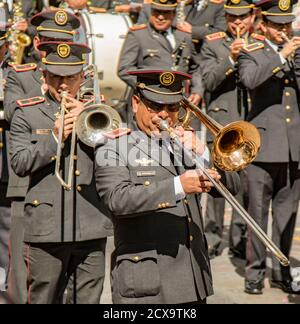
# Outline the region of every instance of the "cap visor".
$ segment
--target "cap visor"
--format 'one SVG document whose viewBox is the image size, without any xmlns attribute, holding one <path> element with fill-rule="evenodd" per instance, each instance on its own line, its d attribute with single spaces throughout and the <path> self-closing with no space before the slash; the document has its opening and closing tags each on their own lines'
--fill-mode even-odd
<svg viewBox="0 0 300 324">
<path fill-rule="evenodd" d="M 151 101 L 162 104 L 174 104 L 178 103 L 183 99 L 183 95 L 182 94 L 172 95 L 173 94 L 163 95 L 154 93 L 148 90 L 141 90 L 142 95 L 148 100 Z"/>
<path fill-rule="evenodd" d="M 265 16 L 267 20 L 268 20 L 277 24 L 284 24 L 291 23 L 297 18 L 293 15 L 289 16 Z"/>
<path fill-rule="evenodd" d="M 73 41 L 74 35 L 68 34 L 69 33 L 56 32 L 44 31 L 40 31 L 42 32 L 38 32 L 39 36 L 45 37 L 49 38 L 54 39 L 68 40 Z"/>
<path fill-rule="evenodd" d="M 225 12 L 230 15 L 235 16 L 241 16 L 246 14 L 250 12 L 251 12 L 252 9 L 250 8 L 225 8 Z"/>
<path fill-rule="evenodd" d="M 44 65 L 46 70 L 55 75 L 62 76 L 68 76 L 75 75 L 83 71 L 83 66 L 81 65 L 76 66 L 62 65 Z"/>
</svg>

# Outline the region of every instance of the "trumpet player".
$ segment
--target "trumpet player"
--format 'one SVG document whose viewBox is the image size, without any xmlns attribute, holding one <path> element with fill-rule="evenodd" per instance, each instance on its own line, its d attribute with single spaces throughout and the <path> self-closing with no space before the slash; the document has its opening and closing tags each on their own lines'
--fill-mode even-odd
<svg viewBox="0 0 300 324">
<path fill-rule="evenodd" d="M 191 165 L 184 165 L 169 138 L 161 132 L 161 123 L 166 122 L 172 127 L 176 126 L 180 102 L 183 98 L 183 81 L 191 78 L 190 75 L 176 71 L 152 69 L 146 70 L 130 71 L 137 79 L 132 104 L 135 120 L 132 124 L 132 133 L 110 141 L 104 146 L 98 148 L 96 152 L 96 175 L 97 189 L 101 200 L 111 213 L 114 225 L 115 249 L 112 255 L 112 290 L 113 302 L 119 304 L 156 304 L 205 303 L 207 297 L 213 293 L 210 265 L 203 228 L 199 194 L 203 192 L 215 193 L 208 178 Z M 177 131 L 182 143 L 196 154 L 204 165 L 209 161 L 209 155 L 206 148 L 197 137 L 195 133 L 178 126 Z M 228 174 L 231 191 L 238 191 L 239 181 L 237 174 Z M 217 171 L 209 170 L 210 175 L 218 181 L 221 177 Z"/>
<path fill-rule="evenodd" d="M 93 173 L 94 163 L 94 150 L 78 140 L 75 155 L 70 156 L 70 142 L 75 120 L 84 108 L 82 103 L 75 98 L 84 79 L 83 67 L 86 63 L 83 59 L 84 54 L 91 53 L 87 46 L 71 43 L 48 42 L 40 44 L 39 50 L 47 52 L 43 61 L 45 81 L 48 89 L 44 96 L 18 101 L 19 107 L 15 112 L 11 126 L 11 164 L 15 173 L 21 177 L 29 175 L 30 181 L 24 207 L 25 227 L 25 237 L 24 258 L 28 271 L 28 288 L 31 292 L 28 296 L 28 303 L 46 304 L 59 302 L 69 281 L 67 303 L 79 303 L 98 304 L 102 293 L 105 269 L 105 255 L 106 238 L 111 232 L 111 223 L 97 195 Z M 67 173 L 70 159 L 74 160 L 73 187 L 67 191 L 58 182 L 55 173 L 55 163 L 58 144 L 62 147 L 61 174 Z M 67 109 L 63 125 L 59 116 L 62 109 Z M 58 143 L 59 129 L 63 132 L 63 143 Z M 61 92 L 68 93 L 62 102 Z"/>
<path fill-rule="evenodd" d="M 255 43 L 261 36 L 251 33 L 255 17 L 253 12 L 254 6 L 251 0 L 242 0 L 238 2 L 227 0 L 225 4 L 225 16 L 227 24 L 227 31 L 207 35 L 201 51 L 201 63 L 200 63 L 205 91 L 205 98 L 208 114 L 219 123 L 224 126 L 234 121 L 240 120 L 244 120 L 247 114 L 249 107 L 247 90 L 240 81 L 237 63 L 237 58 L 240 52 L 247 43 Z M 225 199 L 221 198 L 212 199 L 209 195 L 207 213 L 205 219 L 205 231 L 208 239 L 210 256 L 212 258 L 221 254 L 223 246 L 223 229 L 225 206 Z M 242 219 L 234 212 L 230 229 L 229 242 L 230 254 L 234 257 L 245 259 L 246 239 L 246 226 Z M 237 198 L 243 206 L 246 199 L 243 192 L 244 186 L 242 185 L 241 190 Z M 207 141 L 210 147 L 212 145 L 213 139 L 209 132 Z M 244 172 L 241 172 L 241 179 L 244 179 Z"/>
<path fill-rule="evenodd" d="M 261 27 L 266 40 L 246 46 L 238 58 L 239 66 L 239 72 L 242 83 L 249 89 L 253 107 L 246 118 L 260 130 L 262 140 L 261 151 L 255 161 L 247 170 L 247 177 L 249 200 L 249 212 L 262 228 L 267 231 L 269 208 L 270 202 L 272 207 L 273 225 L 273 240 L 286 256 L 289 256 L 291 248 L 298 207 L 298 188 L 300 173 L 298 168 L 299 160 L 299 131 L 300 127 L 299 104 L 299 79 L 300 73 L 299 54 L 300 37 L 292 37 L 292 23 L 295 17 L 292 13 L 293 6 L 297 1 L 263 1 L 255 5 L 260 8 L 263 19 Z M 248 234 L 245 292 L 251 294 L 262 294 L 266 270 L 266 250 L 249 229 Z M 289 267 L 283 268 L 274 258 L 272 269 L 271 287 L 280 289 L 289 294 L 296 294 L 291 284 L 292 280 Z"/>
</svg>

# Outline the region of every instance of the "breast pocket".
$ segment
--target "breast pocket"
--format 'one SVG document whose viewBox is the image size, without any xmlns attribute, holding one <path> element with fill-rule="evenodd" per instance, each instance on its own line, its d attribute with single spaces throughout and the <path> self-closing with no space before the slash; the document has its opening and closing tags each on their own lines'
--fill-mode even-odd
<svg viewBox="0 0 300 324">
<path fill-rule="evenodd" d="M 26 230 L 29 234 L 39 236 L 45 236 L 51 234 L 55 229 L 55 223 L 54 219 L 55 215 L 54 208 L 54 201 L 52 195 L 48 192 L 44 192 L 40 191 L 39 193 L 31 193 L 26 197 L 25 202 L 25 214 L 27 222 L 26 223 Z"/>
<path fill-rule="evenodd" d="M 151 64 L 152 62 L 156 61 L 160 61 L 161 57 L 158 51 L 159 50 L 151 50 L 147 49 L 149 50 L 144 50 L 143 53 L 143 62 L 146 63 L 147 63 L 147 62 Z"/>
<path fill-rule="evenodd" d="M 160 277 L 158 265 L 157 250 L 153 250 L 135 254 L 120 255 L 117 260 L 115 275 L 115 280 L 117 280 L 120 295 L 127 298 L 136 298 L 159 295 L 160 290 Z"/>
</svg>

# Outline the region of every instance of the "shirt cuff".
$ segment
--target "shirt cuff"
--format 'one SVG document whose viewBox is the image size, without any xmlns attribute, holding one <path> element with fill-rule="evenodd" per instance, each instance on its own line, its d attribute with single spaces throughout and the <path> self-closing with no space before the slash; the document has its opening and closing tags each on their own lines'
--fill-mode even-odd
<svg viewBox="0 0 300 324">
<path fill-rule="evenodd" d="M 174 182 L 175 192 L 176 201 L 179 201 L 185 198 L 186 197 L 186 193 L 185 193 L 181 183 L 180 177 L 178 176 L 174 178 Z"/>
</svg>

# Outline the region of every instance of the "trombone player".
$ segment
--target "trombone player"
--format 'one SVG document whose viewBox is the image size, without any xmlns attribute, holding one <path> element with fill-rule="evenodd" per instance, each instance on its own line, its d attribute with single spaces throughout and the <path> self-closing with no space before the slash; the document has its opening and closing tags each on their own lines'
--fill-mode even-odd
<svg viewBox="0 0 300 324">
<path fill-rule="evenodd" d="M 84 73 L 83 68 L 86 63 L 83 59 L 83 55 L 91 51 L 87 46 L 71 43 L 48 42 L 40 44 L 39 49 L 46 52 L 46 56 L 43 61 L 44 67 L 44 77 L 48 89 L 47 93 L 43 96 L 18 101 L 19 107 L 15 112 L 11 126 L 11 161 L 12 167 L 16 174 L 22 177 L 29 175 L 30 179 L 29 189 L 25 198 L 25 239 L 24 258 L 30 272 L 28 278 L 30 303 L 46 304 L 59 302 L 68 283 L 68 292 L 67 303 L 79 303 L 98 304 L 102 293 L 105 270 L 105 255 L 106 237 L 111 234 L 111 223 L 97 195 L 93 173 L 94 163 L 94 150 L 78 141 L 76 145 L 76 156 L 70 156 L 70 137 L 76 117 L 81 113 L 84 107 L 80 101 L 76 100 L 76 96 L 84 79 Z M 61 128 L 63 132 L 61 174 L 67 173 L 70 159 L 74 160 L 75 166 L 72 190 L 67 191 L 59 185 L 55 173 L 55 164 L 58 142 L 58 135 Z M 61 92 L 69 92 L 66 105 L 61 105 Z M 59 115 L 61 109 L 67 109 L 63 126 Z"/>
<path fill-rule="evenodd" d="M 137 78 L 132 104 L 135 120 L 132 124 L 132 133 L 115 140 L 108 141 L 106 145 L 98 148 L 96 152 L 96 179 L 99 196 L 112 215 L 116 248 L 112 255 L 112 290 L 113 302 L 119 304 L 159 304 L 206 303 L 206 298 L 213 294 L 212 279 L 206 241 L 203 228 L 199 194 L 206 192 L 216 194 L 212 188 L 212 184 L 205 175 L 198 171 L 191 165 L 184 165 L 169 138 L 162 133 L 160 127 L 162 122 L 166 122 L 174 128 L 177 122 L 180 103 L 183 98 L 183 82 L 192 77 L 180 71 L 153 69 L 128 72 Z M 184 145 L 198 155 L 202 164 L 207 166 L 209 156 L 206 148 L 197 137 L 195 133 L 178 126 L 177 131 Z M 239 180 L 235 172 L 225 176 L 233 193 L 238 192 Z M 209 174 L 218 181 L 221 177 L 217 171 L 209 170 Z"/>
<path fill-rule="evenodd" d="M 252 108 L 246 118 L 260 130 L 262 142 L 261 151 L 255 161 L 247 170 L 247 178 L 249 193 L 249 212 L 260 226 L 267 232 L 269 206 L 272 202 L 273 230 L 273 240 L 288 258 L 291 249 L 299 201 L 299 186 L 300 172 L 298 166 L 300 158 L 299 143 L 300 118 L 299 111 L 300 51 L 300 37 L 292 37 L 292 23 L 295 17 L 292 13 L 293 5 L 298 1 L 280 1 L 263 1 L 256 4 L 260 9 L 263 19 L 261 27 L 266 40 L 246 46 L 239 57 L 239 72 L 242 83 L 249 89 L 252 101 Z M 266 250 L 249 229 L 248 234 L 245 292 L 249 294 L 262 294 L 266 270 Z M 283 268 L 274 258 L 273 262 L 271 286 L 280 289 L 289 294 L 296 294 L 292 286 L 292 280 L 289 267 Z"/>
</svg>

